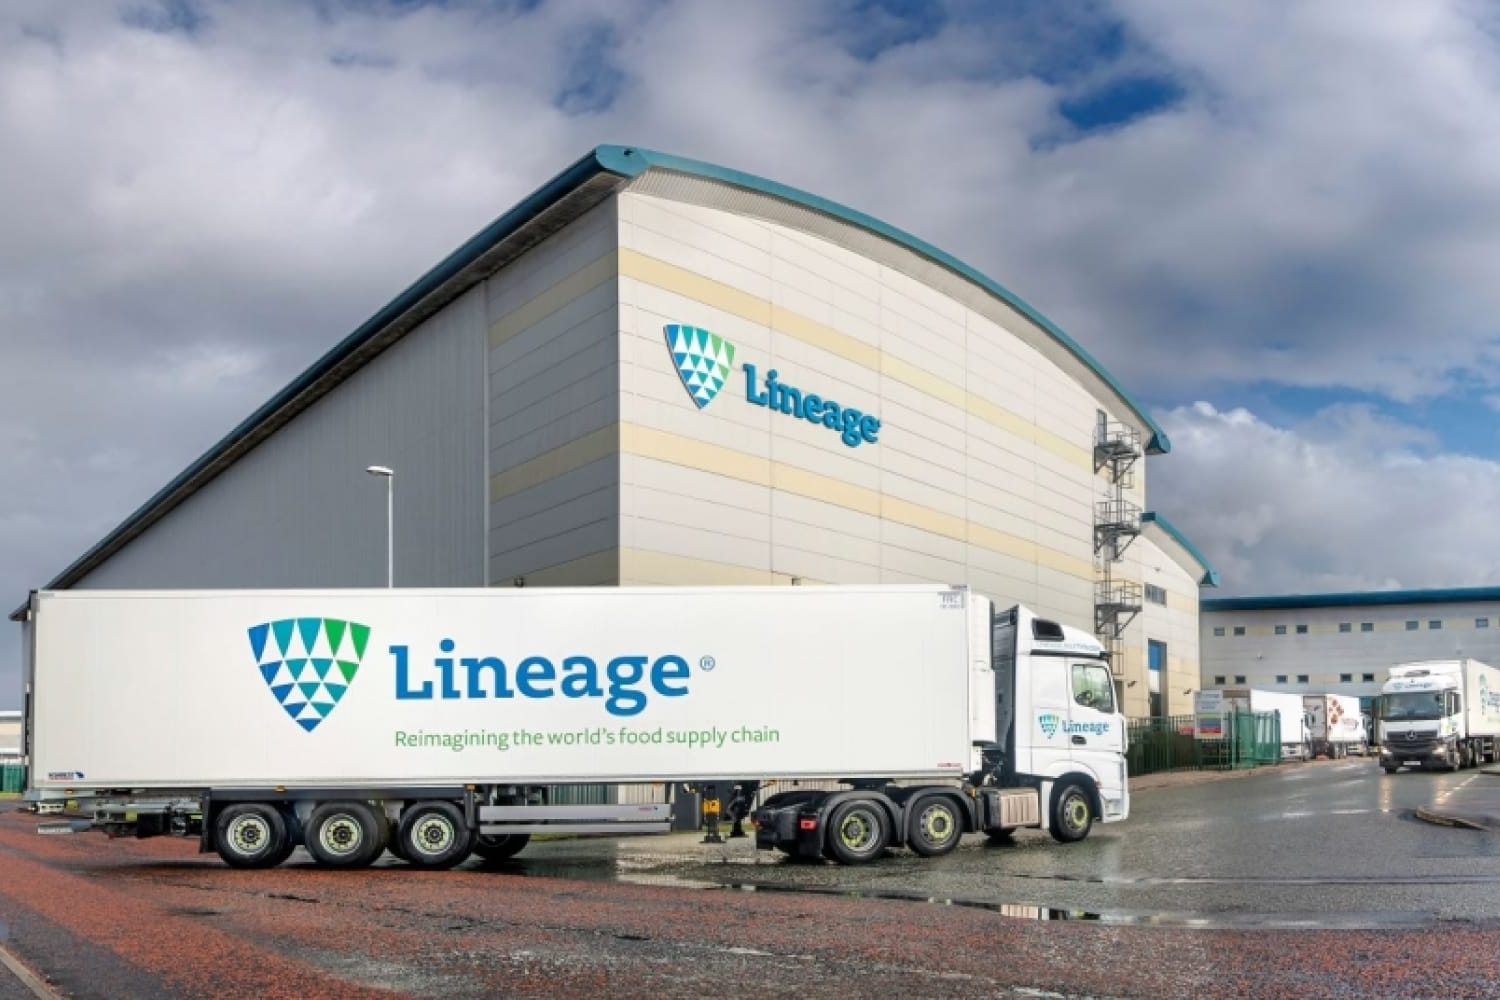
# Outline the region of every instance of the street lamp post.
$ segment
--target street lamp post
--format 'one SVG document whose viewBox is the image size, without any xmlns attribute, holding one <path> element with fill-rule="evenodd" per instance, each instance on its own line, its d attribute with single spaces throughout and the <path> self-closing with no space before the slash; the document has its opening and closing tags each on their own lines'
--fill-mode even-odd
<svg viewBox="0 0 1500 1000">
<path fill-rule="evenodd" d="M 387 587 L 391 589 L 394 585 L 393 533 L 393 495 L 394 471 L 389 467 L 373 465 L 366 468 L 367 474 L 386 479 L 387 509 Z"/>
</svg>

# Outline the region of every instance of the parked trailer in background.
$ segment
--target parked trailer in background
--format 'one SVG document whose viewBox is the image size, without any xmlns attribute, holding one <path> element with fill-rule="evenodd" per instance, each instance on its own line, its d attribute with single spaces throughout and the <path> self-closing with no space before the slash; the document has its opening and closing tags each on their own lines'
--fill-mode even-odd
<svg viewBox="0 0 1500 1000">
<path fill-rule="evenodd" d="M 1241 712 L 1257 713 L 1276 712 L 1280 727 L 1281 755 L 1283 759 L 1305 759 L 1308 755 L 1308 724 L 1302 696 L 1296 693 L 1280 692 L 1249 688 L 1223 688 L 1222 693 L 1225 709 Z"/>
<path fill-rule="evenodd" d="M 182 834 L 237 868 L 274 867 L 301 845 L 324 867 L 359 867 L 388 851 L 417 867 L 448 868 L 471 856 L 510 858 L 534 835 L 655 833 L 670 830 L 672 805 L 582 805 L 550 801 L 549 789 L 578 785 L 653 783 L 697 788 L 710 802 L 753 798 L 766 777 L 842 783 L 842 789 L 774 794 L 754 811 L 758 847 L 848 863 L 870 862 L 891 846 L 933 856 L 951 851 L 965 832 L 1004 835 L 1017 827 L 1041 827 L 1063 842 L 1085 838 L 1094 824 L 1128 817 L 1124 728 L 1104 650 L 1092 636 L 1015 608 L 1003 612 L 961 586 L 112 592 L 91 590 L 33 594 L 23 627 L 32 803 L 81 799 L 93 818 L 43 826 L 44 833 L 99 829 L 114 835 Z"/>
<path fill-rule="evenodd" d="M 1303 695 L 1303 702 L 1306 718 L 1309 751 L 1314 756 L 1325 756 L 1331 759 L 1345 757 L 1350 753 L 1362 754 L 1366 739 L 1365 724 L 1360 712 L 1359 699 L 1355 696 L 1335 694 Z"/>
<path fill-rule="evenodd" d="M 1391 667 L 1379 700 L 1380 764 L 1390 774 L 1406 765 L 1449 770 L 1500 760 L 1500 669 L 1472 658 L 1402 663 Z"/>
</svg>

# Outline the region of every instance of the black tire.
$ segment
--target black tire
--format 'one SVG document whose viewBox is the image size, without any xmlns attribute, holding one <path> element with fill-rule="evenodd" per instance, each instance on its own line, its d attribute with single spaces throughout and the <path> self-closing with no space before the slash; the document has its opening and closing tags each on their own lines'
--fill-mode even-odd
<svg viewBox="0 0 1500 1000">
<path fill-rule="evenodd" d="M 467 859 L 471 851 L 474 835 L 461 808 L 452 801 L 434 800 L 413 803 L 404 810 L 392 845 L 399 845 L 402 857 L 413 866 L 426 869 L 441 870 L 452 868 Z"/>
<path fill-rule="evenodd" d="M 360 868 L 369 866 L 387 846 L 390 826 L 384 814 L 366 802 L 350 800 L 324 803 L 314 807 L 306 826 L 305 845 L 316 863 L 323 867 L 344 868 Z"/>
<path fill-rule="evenodd" d="M 517 854 L 529 843 L 530 834 L 494 835 L 479 834 L 473 838 L 472 852 L 487 864 L 503 862 L 512 858 Z"/>
<path fill-rule="evenodd" d="M 1053 795 L 1051 821 L 1049 828 L 1054 839 L 1063 843 L 1077 842 L 1087 837 L 1094 823 L 1094 807 L 1087 793 L 1081 785 L 1072 782 L 1056 786 Z"/>
<path fill-rule="evenodd" d="M 907 844 L 914 852 L 925 857 L 936 857 L 948 854 L 958 846 L 963 834 L 963 826 L 959 811 L 952 800 L 943 796 L 930 796 L 919 800 L 908 809 Z"/>
<path fill-rule="evenodd" d="M 825 834 L 827 855 L 837 862 L 850 865 L 864 864 L 879 857 L 889 843 L 890 825 L 888 814 L 877 803 L 864 799 L 857 799 L 837 805 L 831 813 Z"/>
<path fill-rule="evenodd" d="M 1382 766 L 1382 768 L 1386 774 L 1395 774 L 1400 770 L 1399 766 Z"/>
<path fill-rule="evenodd" d="M 218 855 L 230 867 L 245 869 L 260 869 L 274 867 L 286 860 L 296 845 L 289 836 L 286 823 L 280 810 L 271 805 L 259 803 L 236 803 L 221 809 L 215 824 L 215 842 Z"/>
</svg>

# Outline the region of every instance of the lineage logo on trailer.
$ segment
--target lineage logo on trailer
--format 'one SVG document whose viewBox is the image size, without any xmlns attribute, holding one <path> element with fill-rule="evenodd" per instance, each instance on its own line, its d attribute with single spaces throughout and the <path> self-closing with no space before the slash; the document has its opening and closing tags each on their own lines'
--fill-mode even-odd
<svg viewBox="0 0 1500 1000">
<path fill-rule="evenodd" d="M 769 369 L 761 380 L 756 364 L 742 363 L 744 374 L 746 402 L 837 431 L 844 445 L 854 449 L 863 443 L 877 444 L 881 423 L 879 418 L 785 382 L 776 369 Z M 681 324 L 670 324 L 663 327 L 666 341 L 681 381 L 700 411 L 714 400 L 728 382 L 736 351 L 735 346 L 724 338 L 705 329 Z"/>
<path fill-rule="evenodd" d="M 370 628 L 363 624 L 341 619 L 306 617 L 281 619 L 255 625 L 247 629 L 251 648 L 261 675 L 273 696 L 292 719 L 306 731 L 312 732 L 336 707 L 357 675 L 368 644 Z"/>
</svg>

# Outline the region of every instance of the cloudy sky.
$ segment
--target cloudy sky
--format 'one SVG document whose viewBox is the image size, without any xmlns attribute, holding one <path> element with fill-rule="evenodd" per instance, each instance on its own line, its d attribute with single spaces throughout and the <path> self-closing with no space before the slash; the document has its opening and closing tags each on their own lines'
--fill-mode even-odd
<svg viewBox="0 0 1500 1000">
<path fill-rule="evenodd" d="M 830 197 L 923 237 L 996 278 L 1058 323 L 1105 364 L 1167 428 L 1175 448 L 1148 465 L 1150 503 L 1186 531 L 1222 574 L 1221 595 L 1500 584 L 1500 329 L 1500 7 L 1480 2 L 1381 0 L 1188 4 L 1175 0 L 965 2 L 604 0 L 301 0 L 8 0 L 0 9 L 0 510 L 0 603 L 14 608 L 308 364 L 476 230 L 597 143 L 630 143 L 733 166 Z M 12 705 L 18 628 L 0 646 L 0 706 Z"/>
</svg>

